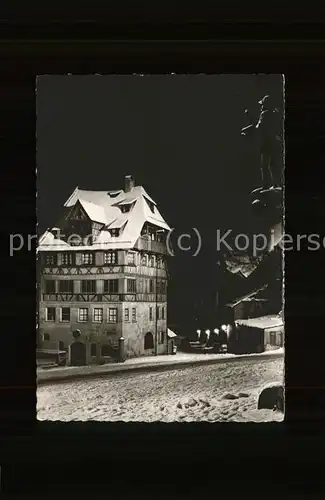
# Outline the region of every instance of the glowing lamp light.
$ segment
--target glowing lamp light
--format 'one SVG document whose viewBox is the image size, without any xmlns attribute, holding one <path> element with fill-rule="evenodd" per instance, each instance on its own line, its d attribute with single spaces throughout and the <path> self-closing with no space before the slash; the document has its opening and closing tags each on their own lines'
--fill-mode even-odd
<svg viewBox="0 0 325 500">
<path fill-rule="evenodd" d="M 221 329 L 226 332 L 227 330 L 227 325 L 223 325 L 222 324 Z"/>
<path fill-rule="evenodd" d="M 215 328 L 214 331 L 215 334 L 218 334 L 219 333 L 219 329 L 217 328 Z"/>
<path fill-rule="evenodd" d="M 209 329 L 205 331 L 206 334 L 210 334 L 210 330 Z"/>
<path fill-rule="evenodd" d="M 199 330 L 195 331 L 199 334 L 201 333 L 201 330 Z"/>
</svg>

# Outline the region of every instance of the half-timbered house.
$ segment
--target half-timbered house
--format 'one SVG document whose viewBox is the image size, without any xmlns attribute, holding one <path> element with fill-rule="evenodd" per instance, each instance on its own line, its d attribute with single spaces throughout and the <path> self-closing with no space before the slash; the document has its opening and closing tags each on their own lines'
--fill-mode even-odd
<svg viewBox="0 0 325 500">
<path fill-rule="evenodd" d="M 39 241 L 38 251 L 39 273 L 39 346 L 45 349 L 58 348 L 67 350 L 73 339 L 72 333 L 78 329 L 91 346 L 91 358 L 95 360 L 109 355 L 110 348 L 116 346 L 120 337 L 124 338 L 127 357 L 168 353 L 167 322 L 167 234 L 170 229 L 160 213 L 156 204 L 142 186 L 135 186 L 132 176 L 126 176 L 124 190 L 106 191 L 89 191 L 76 188 L 64 205 L 61 219 L 54 228 L 45 232 Z"/>
</svg>

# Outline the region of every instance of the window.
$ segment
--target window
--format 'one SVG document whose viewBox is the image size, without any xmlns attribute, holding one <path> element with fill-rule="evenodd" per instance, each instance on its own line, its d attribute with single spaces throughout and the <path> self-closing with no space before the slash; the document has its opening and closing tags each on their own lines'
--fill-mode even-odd
<svg viewBox="0 0 325 500">
<path fill-rule="evenodd" d="M 165 332 L 161 331 L 160 334 L 160 343 L 163 344 L 164 344 L 165 338 Z"/>
<path fill-rule="evenodd" d="M 153 309 L 151 305 L 149 308 L 149 320 L 152 321 L 153 319 Z"/>
<path fill-rule="evenodd" d="M 93 257 L 94 257 L 92 253 L 82 253 L 81 256 L 81 263 L 85 265 L 89 265 L 93 264 Z"/>
<path fill-rule="evenodd" d="M 136 308 L 132 308 L 132 322 L 136 322 Z"/>
<path fill-rule="evenodd" d="M 81 322 L 87 322 L 88 320 L 88 309 L 86 308 L 79 308 L 78 313 L 78 321 Z"/>
<path fill-rule="evenodd" d="M 136 280 L 134 279 L 127 279 L 127 293 L 136 293 Z"/>
<path fill-rule="evenodd" d="M 154 280 L 150 279 L 149 282 L 149 293 L 153 293 L 154 291 Z"/>
<path fill-rule="evenodd" d="M 111 279 L 109 280 L 104 280 L 104 293 L 118 293 L 118 279 Z"/>
<path fill-rule="evenodd" d="M 107 264 L 116 264 L 117 262 L 117 252 L 105 252 L 104 255 L 104 263 Z"/>
<path fill-rule="evenodd" d="M 48 341 L 50 340 L 50 336 L 49 333 L 44 333 L 43 336 L 43 341 Z"/>
<path fill-rule="evenodd" d="M 96 293 L 96 280 L 82 280 L 81 283 L 81 293 Z"/>
<path fill-rule="evenodd" d="M 271 332 L 270 335 L 270 344 L 272 345 L 276 345 L 276 334 L 273 332 Z"/>
<path fill-rule="evenodd" d="M 108 311 L 108 322 L 111 323 L 117 323 L 117 309 L 115 308 L 109 308 Z"/>
<path fill-rule="evenodd" d="M 118 237 L 120 233 L 120 229 L 116 228 L 112 228 L 114 229 L 109 230 L 112 237 Z"/>
<path fill-rule="evenodd" d="M 106 355 L 106 357 L 110 356 L 111 352 L 110 346 L 107 343 L 106 345 L 102 345 L 101 348 L 101 356 L 105 357 Z"/>
<path fill-rule="evenodd" d="M 154 343 L 153 334 L 151 332 L 147 332 L 144 339 L 144 348 L 145 350 L 149 349 L 153 349 L 154 345 Z"/>
<path fill-rule="evenodd" d="M 64 322 L 70 322 L 70 308 L 68 307 L 62 307 L 61 310 L 61 321 Z"/>
<path fill-rule="evenodd" d="M 45 257 L 45 264 L 48 265 L 56 265 L 57 261 L 57 255 L 55 254 L 46 254 Z"/>
<path fill-rule="evenodd" d="M 132 203 L 123 205 L 120 206 L 122 213 L 126 213 L 130 211 L 133 205 Z"/>
<path fill-rule="evenodd" d="M 124 319 L 125 321 L 129 321 L 130 317 L 129 319 L 129 310 L 127 307 L 124 311 Z"/>
<path fill-rule="evenodd" d="M 51 294 L 56 292 L 55 285 L 55 280 L 45 280 L 44 286 L 46 295 L 47 294 Z"/>
<path fill-rule="evenodd" d="M 68 293 L 73 294 L 74 288 L 73 284 L 74 284 L 73 280 L 59 280 L 58 285 L 59 283 L 59 293 Z"/>
<path fill-rule="evenodd" d="M 46 309 L 46 321 L 55 321 L 56 317 L 56 311 L 55 307 L 49 307 L 47 308 Z"/>
<path fill-rule="evenodd" d="M 136 254 L 133 252 L 128 252 L 127 255 L 127 264 L 130 265 L 135 265 L 135 260 Z"/>
<path fill-rule="evenodd" d="M 162 311 L 162 320 L 166 319 L 165 318 L 165 308 L 163 305 L 162 309 L 161 313 Z"/>
<path fill-rule="evenodd" d="M 151 267 L 155 267 L 155 256 L 151 255 L 150 257 L 149 255 L 149 266 Z"/>
<path fill-rule="evenodd" d="M 164 294 L 165 294 L 167 289 L 167 285 L 166 281 L 162 281 L 161 284 L 161 293 Z"/>
<path fill-rule="evenodd" d="M 147 266 L 147 255 L 145 254 L 144 253 L 141 257 L 141 265 L 143 266 Z"/>
<path fill-rule="evenodd" d="M 64 342 L 63 341 L 59 341 L 59 350 L 62 350 L 60 351 L 64 350 L 65 346 L 64 347 Z"/>
<path fill-rule="evenodd" d="M 94 308 L 93 316 L 94 322 L 98 323 L 102 323 L 103 321 L 103 308 Z"/>
<path fill-rule="evenodd" d="M 73 257 L 72 254 L 68 253 L 63 253 L 61 256 L 61 261 L 62 265 L 72 265 L 73 261 Z"/>
<path fill-rule="evenodd" d="M 97 344 L 95 343 L 91 343 L 90 350 L 90 352 L 91 350 L 90 355 L 93 357 L 97 355 Z"/>
<path fill-rule="evenodd" d="M 160 319 L 160 309 L 158 305 L 156 308 L 157 321 L 158 320 Z"/>
</svg>

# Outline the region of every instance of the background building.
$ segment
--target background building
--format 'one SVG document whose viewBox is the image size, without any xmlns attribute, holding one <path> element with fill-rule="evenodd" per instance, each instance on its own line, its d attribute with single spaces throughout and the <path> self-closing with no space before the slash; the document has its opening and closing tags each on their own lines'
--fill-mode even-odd
<svg viewBox="0 0 325 500">
<path fill-rule="evenodd" d="M 38 248 L 39 276 L 39 347 L 47 349 L 55 348 L 67 349 L 73 339 L 74 330 L 81 330 L 81 339 L 91 342 L 91 357 L 95 360 L 110 355 L 122 336 L 125 340 L 126 357 L 167 353 L 168 348 L 167 329 L 167 257 L 166 234 L 170 228 L 161 215 L 154 201 L 141 186 L 135 186 L 132 176 L 126 176 L 124 190 L 106 191 L 89 191 L 76 188 L 64 205 L 62 216 L 54 228 L 45 232 L 40 239 Z"/>
</svg>

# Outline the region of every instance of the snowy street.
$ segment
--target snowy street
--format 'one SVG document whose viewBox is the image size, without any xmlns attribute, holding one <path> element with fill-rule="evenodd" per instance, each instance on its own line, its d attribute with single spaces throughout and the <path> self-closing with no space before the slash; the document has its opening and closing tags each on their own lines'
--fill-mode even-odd
<svg viewBox="0 0 325 500">
<path fill-rule="evenodd" d="M 281 380 L 284 367 L 284 358 L 270 360 L 261 358 L 244 359 L 240 362 L 187 367 L 169 371 L 141 373 L 113 374 L 102 379 L 91 379 L 40 386 L 37 391 L 38 420 L 85 421 L 89 420 L 104 421 L 142 421 L 146 422 L 201 421 L 215 422 L 222 421 L 283 421 L 283 414 L 267 410 L 256 410 L 258 394 L 265 384 Z"/>
</svg>

